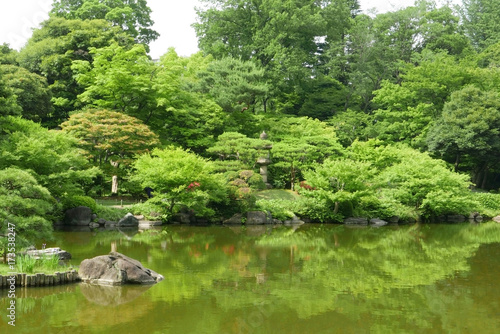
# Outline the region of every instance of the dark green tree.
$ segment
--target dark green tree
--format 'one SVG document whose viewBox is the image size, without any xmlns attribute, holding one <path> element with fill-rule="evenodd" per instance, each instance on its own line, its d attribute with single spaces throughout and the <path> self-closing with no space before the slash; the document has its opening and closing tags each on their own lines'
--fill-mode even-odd
<svg viewBox="0 0 500 334">
<path fill-rule="evenodd" d="M 428 137 L 429 150 L 440 153 L 444 158 L 455 165 L 455 170 L 463 170 L 462 166 L 471 173 L 473 182 L 480 188 L 489 188 L 489 173 L 494 169 L 500 160 L 498 154 L 500 147 L 500 101 L 498 93 L 494 91 L 483 91 L 473 86 L 467 86 L 451 95 L 450 101 L 446 103 L 441 117 L 430 131 Z"/>
<path fill-rule="evenodd" d="M 53 109 L 51 101 L 51 93 L 48 87 L 46 78 L 40 75 L 30 72 L 24 68 L 14 65 L 0 65 L 0 70 L 3 74 L 3 79 L 6 85 L 10 87 L 16 96 L 17 103 L 22 109 L 22 117 L 28 119 L 38 122 L 45 121 L 51 113 Z"/>
</svg>

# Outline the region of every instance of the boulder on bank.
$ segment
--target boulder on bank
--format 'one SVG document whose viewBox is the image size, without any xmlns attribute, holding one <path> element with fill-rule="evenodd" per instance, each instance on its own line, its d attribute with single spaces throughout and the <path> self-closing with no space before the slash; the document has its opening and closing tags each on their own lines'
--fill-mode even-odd
<svg viewBox="0 0 500 334">
<path fill-rule="evenodd" d="M 383 226 L 388 225 L 388 222 L 378 218 L 373 218 L 369 220 L 371 227 L 379 227 Z"/>
<path fill-rule="evenodd" d="M 139 224 L 139 220 L 131 213 L 127 213 L 125 216 L 118 221 L 117 225 L 121 227 L 122 226 L 126 227 L 133 226 L 138 226 Z"/>
<path fill-rule="evenodd" d="M 88 226 L 92 219 L 92 211 L 89 207 L 83 206 L 79 206 L 74 208 L 69 209 L 65 212 L 64 221 L 63 219 L 64 224 L 72 226 Z"/>
<path fill-rule="evenodd" d="M 25 254 L 34 258 L 38 259 L 44 257 L 57 255 L 59 258 L 59 260 L 67 260 L 72 258 L 71 254 L 68 252 L 64 250 L 62 250 L 58 247 L 51 247 L 53 248 L 48 248 L 40 250 L 33 249 L 31 250 L 27 250 Z"/>
<path fill-rule="evenodd" d="M 247 214 L 246 225 L 255 225 L 272 224 L 273 222 L 272 218 L 270 213 L 261 211 L 248 211 Z"/>
<path fill-rule="evenodd" d="M 81 262 L 79 269 L 79 273 L 80 279 L 84 282 L 95 284 L 111 285 L 132 284 L 154 284 L 164 279 L 163 276 L 153 271 L 142 266 L 140 262 L 117 252 L 112 252 L 108 255 L 97 256 L 91 259 L 86 259 Z"/>
<path fill-rule="evenodd" d="M 241 225 L 242 223 L 242 214 L 240 213 L 236 213 L 230 218 L 223 221 L 223 224 L 236 224 Z"/>
<path fill-rule="evenodd" d="M 500 215 L 497 216 L 491 219 L 494 221 L 498 223 L 500 223 Z"/>
<path fill-rule="evenodd" d="M 344 224 L 347 225 L 361 225 L 365 226 L 368 225 L 368 220 L 367 218 L 359 217 L 349 217 L 344 220 Z"/>
</svg>

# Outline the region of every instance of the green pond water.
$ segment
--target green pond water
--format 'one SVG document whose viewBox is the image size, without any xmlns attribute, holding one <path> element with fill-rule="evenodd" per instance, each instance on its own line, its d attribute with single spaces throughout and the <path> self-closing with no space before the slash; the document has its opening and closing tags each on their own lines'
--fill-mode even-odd
<svg viewBox="0 0 500 334">
<path fill-rule="evenodd" d="M 16 288 L 16 328 L 7 325 L 6 310 L 9 300 L 6 291 L 0 291 L 0 333 L 222 333 L 475 333 L 500 333 L 500 224 L 490 223 L 479 224 L 388 226 L 381 228 L 350 228 L 340 225 L 303 225 L 299 227 L 222 227 L 167 226 L 159 230 L 142 233 L 135 231 L 56 232 L 56 242 L 47 243 L 47 247 L 57 245 L 73 254 L 72 264 L 78 265 L 83 259 L 108 253 L 113 244 L 119 252 L 141 261 L 143 265 L 165 275 L 165 280 L 153 286 L 106 287 L 83 284 L 38 288 Z"/>
</svg>

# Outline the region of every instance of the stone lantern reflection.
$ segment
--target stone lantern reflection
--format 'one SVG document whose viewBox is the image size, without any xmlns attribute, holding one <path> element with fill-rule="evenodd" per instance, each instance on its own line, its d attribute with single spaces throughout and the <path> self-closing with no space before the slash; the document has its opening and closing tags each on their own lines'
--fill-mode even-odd
<svg viewBox="0 0 500 334">
<path fill-rule="evenodd" d="M 268 165 L 271 164 L 270 155 L 270 151 L 272 148 L 272 144 L 267 144 L 262 147 L 268 153 L 263 157 L 261 157 L 257 159 L 257 164 L 261 165 L 260 166 L 260 174 L 262 177 L 263 181 L 266 185 L 266 186 L 269 190 L 271 187 L 270 183 L 268 183 Z M 268 136 L 265 132 L 264 130 L 260 135 L 260 139 L 263 140 L 267 140 Z"/>
</svg>

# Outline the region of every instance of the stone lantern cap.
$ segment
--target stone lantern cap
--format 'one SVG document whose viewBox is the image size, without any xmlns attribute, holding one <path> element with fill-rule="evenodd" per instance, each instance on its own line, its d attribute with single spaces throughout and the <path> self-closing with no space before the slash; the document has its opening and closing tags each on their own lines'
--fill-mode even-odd
<svg viewBox="0 0 500 334">
<path fill-rule="evenodd" d="M 258 158 L 257 163 L 258 164 L 263 165 L 267 165 L 271 164 L 271 160 L 268 158 Z"/>
</svg>

